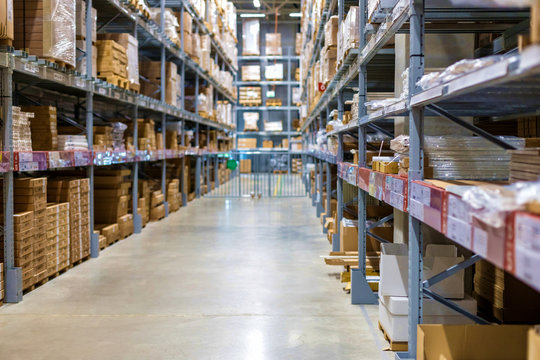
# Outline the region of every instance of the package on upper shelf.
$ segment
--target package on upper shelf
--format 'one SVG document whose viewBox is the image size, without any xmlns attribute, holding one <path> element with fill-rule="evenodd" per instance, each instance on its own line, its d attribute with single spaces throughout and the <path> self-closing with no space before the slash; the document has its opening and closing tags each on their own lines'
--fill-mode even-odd
<svg viewBox="0 0 540 360">
<path fill-rule="evenodd" d="M 265 36 L 266 55 L 269 56 L 281 56 L 282 54 L 281 38 L 281 34 L 279 33 L 266 33 Z"/>
<path fill-rule="evenodd" d="M 179 25 L 178 20 L 171 8 L 166 8 L 163 15 L 164 19 L 164 31 L 166 36 L 174 43 L 178 46 L 181 47 L 180 40 L 178 35 L 178 31 Z M 151 8 L 150 13 L 151 18 L 157 25 L 161 26 L 161 8 Z"/>
<path fill-rule="evenodd" d="M 159 100 L 161 97 L 160 84 L 161 86 L 161 69 L 160 62 L 156 61 L 143 61 L 140 65 L 140 74 L 144 77 L 141 86 L 141 93 L 145 95 Z M 165 67 L 166 71 L 165 92 L 165 102 L 173 106 L 177 104 L 177 93 L 178 87 L 176 83 L 178 77 L 176 76 L 178 72 L 176 64 L 172 62 L 166 62 Z"/>
<path fill-rule="evenodd" d="M 324 52 L 322 55 L 322 71 L 321 69 L 323 83 L 327 83 L 333 79 L 336 73 L 337 55 L 337 49 L 334 47 L 324 48 Z"/>
<path fill-rule="evenodd" d="M 245 56 L 256 56 L 260 55 L 260 24 L 259 20 L 249 19 L 250 20 L 244 19 L 242 25 L 242 41 L 243 39 L 242 48 L 242 54 Z"/>
<path fill-rule="evenodd" d="M 302 33 L 296 33 L 295 42 L 295 53 L 298 57 L 299 56 L 302 54 Z"/>
<path fill-rule="evenodd" d="M 20 107 L 12 106 L 12 129 L 13 151 L 32 151 L 31 121 L 30 119 L 34 117 L 33 113 L 22 112 Z"/>
<path fill-rule="evenodd" d="M 264 124 L 264 131 L 273 132 L 279 132 L 283 131 L 283 125 L 282 121 L 265 121 Z"/>
<path fill-rule="evenodd" d="M 24 49 L 28 51 L 30 55 L 46 58 L 68 65 L 75 68 L 76 64 L 76 50 L 75 46 L 76 34 L 76 4 L 75 0 L 18 0 L 13 2 L 14 16 L 14 39 L 13 46 L 18 49 Z"/>
<path fill-rule="evenodd" d="M 13 0 L 0 0 L 0 39 L 5 40 L 12 40 L 14 39 L 13 6 Z"/>
<path fill-rule="evenodd" d="M 76 40 L 86 40 L 86 2 L 83 0 L 76 0 Z M 94 8 L 92 8 L 92 35 L 91 35 L 93 44 L 97 41 L 97 10 Z"/>
<path fill-rule="evenodd" d="M 338 16 L 332 16 L 329 20 L 325 25 L 324 30 L 325 28 L 325 40 L 324 47 L 337 46 L 338 44 L 339 20 Z"/>
<path fill-rule="evenodd" d="M 302 93 L 302 88 L 300 87 L 295 87 L 293 88 L 292 89 L 292 103 L 297 106 L 302 103 L 301 97 Z"/>
<path fill-rule="evenodd" d="M 98 39 L 101 40 L 112 40 L 122 46 L 126 50 L 127 62 L 127 78 L 130 83 L 130 88 L 133 90 L 140 91 L 139 68 L 138 40 L 129 33 L 106 33 L 104 34 L 99 34 Z"/>
<path fill-rule="evenodd" d="M 283 80 L 284 76 L 284 67 L 282 63 L 275 63 L 277 64 L 267 65 L 265 69 L 265 79 L 268 80 Z"/>
<path fill-rule="evenodd" d="M 126 48 L 113 40 L 98 40 L 97 45 L 98 52 L 97 71 L 98 77 L 112 84 L 123 87 L 127 86 L 127 78 L 128 74 L 127 70 L 128 62 Z"/>
<path fill-rule="evenodd" d="M 58 151 L 71 151 L 88 150 L 88 143 L 86 135 L 58 135 Z"/>
<path fill-rule="evenodd" d="M 240 96 L 239 99 L 239 103 L 242 105 L 248 105 L 260 106 L 262 103 L 262 92 L 261 87 L 252 86 L 254 87 L 241 87 L 239 91 Z"/>
<path fill-rule="evenodd" d="M 243 113 L 244 125 L 244 131 L 257 131 L 259 130 L 258 126 L 259 118 L 259 113 L 257 112 L 245 112 Z"/>
<path fill-rule="evenodd" d="M 353 48 L 357 48 L 359 45 L 359 15 L 360 13 L 357 6 L 351 6 L 348 13 L 346 17 L 340 25 L 338 36 L 338 46 L 337 57 L 339 61 L 343 59 L 346 55 L 349 49 Z"/>
<path fill-rule="evenodd" d="M 241 67 L 242 75 L 242 81 L 260 81 L 261 79 L 261 66 L 259 65 L 244 65 Z"/>
</svg>

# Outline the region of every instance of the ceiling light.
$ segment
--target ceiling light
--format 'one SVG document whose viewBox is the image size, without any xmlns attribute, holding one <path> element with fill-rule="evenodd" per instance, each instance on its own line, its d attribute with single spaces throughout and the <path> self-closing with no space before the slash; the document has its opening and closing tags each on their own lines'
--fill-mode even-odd
<svg viewBox="0 0 540 360">
<path fill-rule="evenodd" d="M 265 14 L 259 13 L 241 13 L 240 16 L 242 18 L 262 18 L 266 16 Z"/>
<path fill-rule="evenodd" d="M 253 6 L 256 8 L 260 8 L 261 6 L 260 0 L 253 0 Z"/>
<path fill-rule="evenodd" d="M 300 17 L 303 15 L 299 12 L 294 12 L 296 13 L 290 13 L 289 16 L 292 17 Z"/>
</svg>

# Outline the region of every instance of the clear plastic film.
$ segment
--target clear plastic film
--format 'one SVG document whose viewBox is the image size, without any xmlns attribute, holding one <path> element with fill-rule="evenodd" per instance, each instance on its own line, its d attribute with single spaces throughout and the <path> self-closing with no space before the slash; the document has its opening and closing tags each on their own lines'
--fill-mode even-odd
<svg viewBox="0 0 540 360">
<path fill-rule="evenodd" d="M 119 122 L 116 122 L 112 124 L 112 129 L 113 149 L 116 151 L 125 151 L 124 134 L 127 128 L 127 125 L 123 123 Z"/>
<path fill-rule="evenodd" d="M 243 114 L 244 122 L 244 131 L 258 131 L 259 129 L 258 130 L 259 113 L 255 112 L 246 112 Z"/>
<path fill-rule="evenodd" d="M 394 139 L 393 138 L 390 142 L 390 149 L 396 152 L 397 153 L 404 154 L 408 153 L 409 149 L 409 139 L 410 139 L 408 135 L 400 135 Z"/>
<path fill-rule="evenodd" d="M 43 0 L 43 56 L 52 59 L 63 62 L 76 68 L 76 4 L 75 0 Z"/>
<path fill-rule="evenodd" d="M 514 211 L 524 209 L 524 206 L 517 203 L 516 192 L 510 187 L 506 187 L 494 185 L 482 185 L 484 186 L 473 187 L 464 193 L 463 199 L 470 207 L 472 215 L 482 221 L 496 228 L 499 228 L 505 225 L 505 218 L 508 213 Z"/>
<path fill-rule="evenodd" d="M 166 8 L 164 14 L 164 32 L 167 37 L 174 43 L 180 46 L 181 43 L 179 38 L 178 33 L 179 26 L 178 19 L 170 8 Z M 150 10 L 151 18 L 155 23 L 161 26 L 161 8 L 151 8 Z"/>
<path fill-rule="evenodd" d="M 260 55 L 260 24 L 259 20 L 251 20 L 244 20 L 243 22 L 242 35 L 243 45 L 242 49 L 243 55 Z"/>
</svg>

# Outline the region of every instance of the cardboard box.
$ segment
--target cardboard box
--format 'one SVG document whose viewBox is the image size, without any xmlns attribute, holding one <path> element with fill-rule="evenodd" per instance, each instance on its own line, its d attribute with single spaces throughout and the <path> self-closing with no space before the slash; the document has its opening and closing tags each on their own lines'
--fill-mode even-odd
<svg viewBox="0 0 540 360">
<path fill-rule="evenodd" d="M 133 234 L 134 230 L 133 216 L 132 214 L 128 214 L 123 216 L 118 219 L 118 225 L 121 239 L 125 238 L 130 235 Z"/>
<path fill-rule="evenodd" d="M 379 296 L 379 321 L 391 340 L 395 342 L 404 342 L 408 341 L 408 297 L 388 296 Z M 473 321 L 457 312 L 431 299 L 424 298 L 423 303 L 423 323 L 428 324 L 472 324 Z M 455 301 L 456 305 L 474 314 L 476 313 L 476 301 L 470 297 L 463 300 L 459 300 Z"/>
<path fill-rule="evenodd" d="M 464 261 L 464 256 L 457 256 L 457 247 L 453 245 L 444 245 L 428 244 L 426 250 L 423 263 L 424 265 L 424 279 L 428 279 L 455 265 Z M 464 269 L 450 277 L 430 287 L 430 290 L 446 298 L 453 299 L 464 299 Z"/>
<path fill-rule="evenodd" d="M 257 148 L 257 139 L 255 138 L 238 138 L 238 148 L 243 148 L 252 149 Z"/>
<path fill-rule="evenodd" d="M 165 215 L 165 209 L 164 204 L 162 204 L 158 206 L 151 209 L 150 214 L 150 220 L 155 221 L 162 219 Z"/>
<path fill-rule="evenodd" d="M 382 296 L 408 296 L 408 248 L 406 244 L 381 244 L 380 276 L 379 289 L 379 294 Z"/>
<path fill-rule="evenodd" d="M 417 342 L 417 360 L 482 360 L 486 359 L 493 360 L 526 359 L 527 353 L 527 337 L 530 327 L 521 325 L 418 325 Z"/>
<path fill-rule="evenodd" d="M 347 251 L 358 251 L 358 222 L 346 219 L 342 219 L 340 226 L 340 251 L 344 252 Z"/>
<path fill-rule="evenodd" d="M 325 47 L 333 46 L 337 47 L 338 43 L 339 20 L 338 16 L 331 16 L 329 20 L 325 25 L 324 27 L 325 33 L 325 44 L 324 42 Z"/>
<path fill-rule="evenodd" d="M 13 10 L 13 0 L 0 0 L 0 39 L 5 39 L 14 40 L 14 25 L 13 21 L 14 17 Z"/>
<path fill-rule="evenodd" d="M 281 34 L 279 33 L 266 33 L 265 35 L 266 53 L 267 56 L 281 56 L 282 54 L 281 39 Z"/>
<path fill-rule="evenodd" d="M 528 331 L 527 360 L 535 360 L 540 359 L 540 326 L 536 326 L 535 328 Z"/>
<path fill-rule="evenodd" d="M 242 22 L 242 39 L 243 43 L 242 50 L 242 55 L 247 56 L 252 55 L 256 56 L 260 55 L 260 24 L 259 20 L 255 19 L 244 19 Z"/>
</svg>

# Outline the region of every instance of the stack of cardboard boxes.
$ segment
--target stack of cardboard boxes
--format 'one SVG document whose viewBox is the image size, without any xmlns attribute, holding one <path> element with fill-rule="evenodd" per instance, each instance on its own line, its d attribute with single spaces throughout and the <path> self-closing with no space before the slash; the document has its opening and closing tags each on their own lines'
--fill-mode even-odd
<svg viewBox="0 0 540 360">
<path fill-rule="evenodd" d="M 47 244 L 47 221 L 46 217 L 47 195 L 47 178 L 21 178 L 14 181 L 14 211 L 19 214 L 14 219 L 18 224 L 20 232 L 16 233 L 15 240 L 19 239 L 22 242 L 30 242 L 32 245 L 32 254 L 19 258 L 19 263 L 24 264 L 23 269 L 23 289 L 27 288 L 36 282 L 41 280 L 48 275 L 44 272 L 45 255 Z M 37 267 L 37 272 L 34 272 L 34 266 Z M 28 252 L 28 248 L 23 246 L 21 249 L 25 248 Z M 15 265 L 19 266 L 16 259 Z"/>
<path fill-rule="evenodd" d="M 34 117 L 33 113 L 22 112 L 20 107 L 12 106 L 12 131 L 13 151 L 32 151 L 32 140 L 31 133 L 30 120 Z"/>
<path fill-rule="evenodd" d="M 47 272 L 49 276 L 67 268 L 71 264 L 70 259 L 70 236 L 69 213 L 69 203 L 63 202 L 64 203 L 51 204 L 46 208 L 47 224 Z"/>
<path fill-rule="evenodd" d="M 76 16 L 76 4 L 75 0 L 18 0 L 13 2 L 15 35 L 13 46 L 17 49 L 25 50 L 31 55 L 52 60 L 62 65 L 67 65 L 74 69 L 76 65 L 76 26 L 75 22 Z"/>
<path fill-rule="evenodd" d="M 2 304 L 4 297 L 4 289 L 3 272 L 3 263 L 0 263 L 0 304 Z"/>
<path fill-rule="evenodd" d="M 94 186 L 94 217 L 97 229 L 101 230 L 101 234 L 106 236 L 108 245 L 118 241 L 121 237 L 118 223 L 120 218 L 128 214 L 129 203 L 131 197 L 130 193 L 131 185 L 131 170 L 127 169 L 118 170 L 110 169 L 100 169 L 95 171 Z"/>
<path fill-rule="evenodd" d="M 90 254 L 89 227 L 89 179 L 53 179 L 48 182 L 47 198 L 49 202 L 57 203 L 64 202 L 69 203 L 69 218 L 70 240 L 70 262 L 74 263 L 84 258 Z"/>
<path fill-rule="evenodd" d="M 152 191 L 151 190 L 149 181 L 145 180 L 139 180 L 138 186 L 139 194 L 138 207 L 139 205 L 139 213 L 142 218 L 142 223 L 144 227 L 149 221 L 150 219 L 150 204 Z"/>
<path fill-rule="evenodd" d="M 155 124 L 153 120 L 149 119 L 137 119 L 138 133 L 138 150 L 157 150 L 157 139 L 155 130 Z M 127 132 L 130 134 L 133 134 L 133 124 L 131 122 L 128 124 L 128 128 Z"/>
<path fill-rule="evenodd" d="M 150 220 L 152 221 L 156 221 L 161 219 L 165 217 L 165 204 L 164 206 L 165 197 L 161 190 L 157 190 L 153 192 L 152 191 L 151 201 Z"/>
<path fill-rule="evenodd" d="M 98 57 L 97 64 L 98 78 L 102 79 L 112 84 L 125 89 L 129 89 L 128 70 L 127 71 L 128 64 L 128 60 L 126 48 L 125 48 L 114 40 L 98 40 L 97 43 Z"/>
<path fill-rule="evenodd" d="M 191 56 L 193 52 L 192 49 L 192 17 L 187 11 L 183 11 L 183 29 L 181 25 L 178 29 L 179 32 L 183 30 L 184 41 L 183 43 L 184 47 L 183 48 L 185 53 Z M 180 12 L 177 12 L 176 15 L 179 24 L 181 24 L 182 19 L 180 18 L 181 14 Z M 179 33 L 178 36 L 181 39 L 182 34 Z"/>
<path fill-rule="evenodd" d="M 32 149 L 35 151 L 44 151 L 57 150 L 58 146 L 57 115 L 57 109 L 52 106 L 26 106 L 21 109 L 26 112 L 34 113 L 34 117 L 31 121 L 32 145 Z"/>
<path fill-rule="evenodd" d="M 118 218 L 118 228 L 120 236 L 120 239 L 124 239 L 133 234 L 134 230 L 133 214 L 127 214 Z"/>
<path fill-rule="evenodd" d="M 161 98 L 161 63 L 154 61 L 143 61 L 140 65 L 140 73 L 145 79 L 141 85 L 141 94 L 160 100 Z M 178 88 L 177 84 L 178 78 L 178 73 L 176 64 L 171 62 L 166 62 L 165 101 L 168 104 L 176 106 L 177 102 L 177 92 Z"/>
<path fill-rule="evenodd" d="M 323 83 L 327 83 L 332 80 L 336 72 L 337 54 L 338 36 L 339 22 L 337 16 L 332 16 L 329 20 L 325 25 L 325 43 L 324 47 L 322 51 L 322 75 Z"/>
<path fill-rule="evenodd" d="M 174 179 L 169 182 L 167 186 L 167 201 L 169 208 L 169 212 L 174 212 L 178 210 L 180 208 L 181 204 L 181 199 L 180 186 L 179 179 Z"/>
<path fill-rule="evenodd" d="M 98 39 L 101 40 L 111 40 L 116 42 L 126 50 L 127 62 L 127 78 L 129 82 L 129 89 L 136 92 L 140 92 L 139 67 L 138 44 L 137 39 L 128 33 L 107 33 L 105 34 L 99 34 Z"/>
<path fill-rule="evenodd" d="M 22 268 L 23 289 L 26 289 L 35 283 L 34 274 L 33 251 L 34 242 L 33 227 L 33 211 L 28 211 L 21 213 L 16 213 L 14 216 L 14 265 Z"/>
</svg>

